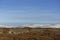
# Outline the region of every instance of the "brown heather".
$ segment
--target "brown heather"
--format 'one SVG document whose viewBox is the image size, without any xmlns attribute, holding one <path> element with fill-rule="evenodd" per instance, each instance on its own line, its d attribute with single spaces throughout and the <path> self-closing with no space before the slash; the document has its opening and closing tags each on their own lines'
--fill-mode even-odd
<svg viewBox="0 0 60 40">
<path fill-rule="evenodd" d="M 60 40 L 60 29 L 58 28 L 31 28 L 25 27 L 27 28 L 0 28 L 0 40 Z"/>
</svg>

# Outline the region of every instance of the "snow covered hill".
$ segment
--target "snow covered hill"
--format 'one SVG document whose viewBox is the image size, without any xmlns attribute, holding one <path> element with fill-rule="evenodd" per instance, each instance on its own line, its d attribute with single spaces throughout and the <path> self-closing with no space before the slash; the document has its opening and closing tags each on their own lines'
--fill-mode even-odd
<svg viewBox="0 0 60 40">
<path fill-rule="evenodd" d="M 10 26 L 4 25 L 0 25 L 0 28 L 22 28 L 26 27 L 37 28 L 60 28 L 60 24 L 25 24 L 27 25 L 17 26 Z"/>
<path fill-rule="evenodd" d="M 60 24 L 25 24 L 27 25 L 23 25 L 23 27 L 27 27 L 36 28 L 60 28 Z"/>
</svg>

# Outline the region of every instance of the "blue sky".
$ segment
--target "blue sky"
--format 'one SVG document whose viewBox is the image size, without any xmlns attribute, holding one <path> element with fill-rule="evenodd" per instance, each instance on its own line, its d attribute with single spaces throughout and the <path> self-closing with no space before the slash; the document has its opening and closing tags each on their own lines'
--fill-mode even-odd
<svg viewBox="0 0 60 40">
<path fill-rule="evenodd" d="M 31 23 L 29 24 L 36 23 L 60 23 L 60 0 L 0 0 L 0 24 L 7 25 L 17 25 L 26 24 Z"/>
</svg>

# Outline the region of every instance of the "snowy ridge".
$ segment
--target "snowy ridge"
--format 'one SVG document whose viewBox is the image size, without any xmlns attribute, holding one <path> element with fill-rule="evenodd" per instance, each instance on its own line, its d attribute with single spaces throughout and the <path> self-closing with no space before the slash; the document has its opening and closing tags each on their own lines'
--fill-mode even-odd
<svg viewBox="0 0 60 40">
<path fill-rule="evenodd" d="M 60 24 L 25 24 L 27 25 L 17 26 L 10 26 L 4 25 L 0 25 L 0 28 L 22 28 L 26 27 L 37 28 L 60 28 Z"/>
<path fill-rule="evenodd" d="M 10 26 L 4 25 L 0 25 L 0 28 L 14 28 L 18 26 Z"/>
<path fill-rule="evenodd" d="M 37 28 L 60 28 L 60 24 L 35 24 L 29 25 L 31 24 L 22 25 L 25 27 Z"/>
</svg>

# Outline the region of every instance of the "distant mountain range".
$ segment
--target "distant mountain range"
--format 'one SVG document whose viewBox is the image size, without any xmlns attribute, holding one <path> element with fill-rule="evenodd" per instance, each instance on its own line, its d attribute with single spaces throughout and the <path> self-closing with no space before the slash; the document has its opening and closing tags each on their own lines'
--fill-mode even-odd
<svg viewBox="0 0 60 40">
<path fill-rule="evenodd" d="M 60 24 L 25 24 L 27 25 L 17 26 L 12 26 L 0 25 L 0 28 L 22 28 L 26 27 L 37 28 L 60 28 Z"/>
<path fill-rule="evenodd" d="M 36 28 L 60 28 L 60 24 L 25 24 L 27 25 L 23 25 L 23 27 L 27 27 Z"/>
<path fill-rule="evenodd" d="M 14 28 L 18 26 L 10 26 L 4 25 L 0 25 L 0 28 Z"/>
</svg>

